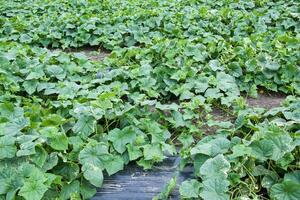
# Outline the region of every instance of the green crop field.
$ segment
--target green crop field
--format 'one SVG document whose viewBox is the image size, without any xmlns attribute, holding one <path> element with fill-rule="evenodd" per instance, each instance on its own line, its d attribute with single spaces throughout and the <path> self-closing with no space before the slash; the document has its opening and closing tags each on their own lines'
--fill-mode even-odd
<svg viewBox="0 0 300 200">
<path fill-rule="evenodd" d="M 194 177 L 179 184 L 173 177 L 153 199 L 167 200 L 174 189 L 179 186 L 180 199 L 228 200 L 300 200 L 300 2 L 296 0 L 79 0 L 0 0 L 0 200 L 79 199 L 91 199 L 96 193 L 96 189 L 101 187 L 105 178 L 125 169 L 129 163 L 135 163 L 147 171 L 170 155 L 180 156 L 179 172 L 188 166 L 194 167 Z M 248 101 L 264 96 L 280 96 L 283 100 L 280 105 L 270 106 L 266 103 L 254 106 Z M 230 116 L 218 118 L 216 110 Z M 89 48 L 95 50 L 88 55 L 84 51 Z M 105 53 L 104 58 L 98 59 L 96 55 Z"/>
</svg>

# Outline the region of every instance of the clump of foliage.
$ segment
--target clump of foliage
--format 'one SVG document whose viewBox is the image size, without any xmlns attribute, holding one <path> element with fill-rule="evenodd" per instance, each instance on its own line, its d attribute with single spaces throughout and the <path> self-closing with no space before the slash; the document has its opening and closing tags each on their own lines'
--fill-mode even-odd
<svg viewBox="0 0 300 200">
<path fill-rule="evenodd" d="M 186 198 L 221 199 L 267 199 L 269 194 L 270 199 L 295 199 L 299 198 L 299 172 L 299 153 L 300 139 L 299 134 L 300 120 L 299 116 L 300 112 L 300 104 L 299 99 L 289 96 L 285 101 L 283 106 L 266 111 L 263 109 L 250 109 L 252 108 L 238 110 L 236 119 L 231 128 L 219 129 L 216 134 L 203 137 L 195 146 L 188 146 L 180 151 L 185 163 L 193 163 L 197 179 L 194 179 L 183 182 L 180 188 L 181 195 Z M 185 138 L 184 142 L 188 142 Z"/>
<path fill-rule="evenodd" d="M 49 0 L 0 1 L 0 183 L 0 199 L 90 199 L 96 192 L 96 188 L 102 186 L 104 174 L 111 175 L 123 169 L 130 162 L 135 162 L 145 169 L 149 169 L 156 163 L 161 161 L 169 154 L 179 154 L 181 158 L 180 168 L 193 164 L 195 171 L 195 178 L 182 183 L 179 190 L 183 199 L 264 199 L 289 200 L 300 199 L 300 163 L 299 158 L 300 134 L 300 79 L 299 54 L 300 50 L 299 23 L 299 3 L 294 1 L 197 1 L 191 0 L 137 1 Z M 280 92 L 289 95 L 280 107 L 267 110 L 247 106 L 242 94 L 257 98 L 259 88 L 268 91 Z M 65 48 L 87 46 L 100 46 L 112 51 L 110 56 L 101 62 L 91 61 L 83 54 L 49 50 L 43 47 L 58 47 Z M 215 120 L 211 112 L 215 105 L 230 113 L 231 119 L 222 122 Z M 175 176 L 155 199 L 166 199 L 177 184 Z M 214 128 L 214 134 L 207 135 L 206 128 Z M 178 153 L 175 144 L 181 147 Z"/>
</svg>

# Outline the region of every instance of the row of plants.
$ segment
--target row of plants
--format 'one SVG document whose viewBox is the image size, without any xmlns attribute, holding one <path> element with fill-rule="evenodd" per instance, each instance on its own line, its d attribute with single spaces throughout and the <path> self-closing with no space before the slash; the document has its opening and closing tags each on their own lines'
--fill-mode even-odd
<svg viewBox="0 0 300 200">
<path fill-rule="evenodd" d="M 165 53 L 167 58 L 162 64 L 175 65 L 174 72 L 180 66 L 190 67 L 192 65 L 200 71 L 206 65 L 210 66 L 210 71 L 226 70 L 235 77 L 240 77 L 241 90 L 246 91 L 255 96 L 256 86 L 261 85 L 269 90 L 276 91 L 280 90 L 286 93 L 299 94 L 300 86 L 298 77 L 299 55 L 299 17 L 297 10 L 300 4 L 296 2 L 274 1 L 251 1 L 247 2 L 223 1 L 181 1 L 177 0 L 159 1 L 93 1 L 89 0 L 73 1 L 60 0 L 50 1 L 11 1 L 2 3 L 0 7 L 0 37 L 2 41 L 16 41 L 31 44 L 54 47 L 79 47 L 84 45 L 101 46 L 107 49 L 113 49 L 123 47 L 134 47 L 157 48 L 158 53 Z M 185 62 L 179 61 L 180 57 L 184 57 Z M 178 76 L 187 72 L 177 72 Z"/>
<path fill-rule="evenodd" d="M 0 199 L 89 199 L 95 195 L 97 187 L 101 187 L 104 175 L 112 175 L 123 169 L 129 162 L 133 162 L 147 170 L 170 154 L 179 154 L 181 158 L 180 169 L 188 165 L 194 166 L 195 178 L 182 183 L 179 190 L 183 199 L 194 199 L 300 199 L 299 127 L 300 121 L 299 15 L 297 11 L 300 3 L 281 1 L 181 1 L 177 0 L 155 1 L 95 1 L 91 0 L 69 1 L 64 0 L 46 1 L 34 0 L 1 2 L 0 0 L 0 193 Z M 248 107 L 245 96 L 258 97 L 259 88 L 268 91 L 282 92 L 288 96 L 281 106 L 270 110 Z M 79 47 L 85 45 L 100 46 L 112 50 L 111 55 L 102 61 L 91 61 L 83 54 L 49 50 L 41 47 Z M 155 199 L 167 199 L 177 182 L 174 177 Z M 219 122 L 211 112 L 216 106 L 230 114 L 232 118 Z M 216 131 L 208 133 L 207 128 Z M 177 153 L 176 146 L 181 147 Z"/>
<path fill-rule="evenodd" d="M 0 79 L 1 95 L 0 103 L 1 123 L 0 155 L 1 163 L 1 185 L 0 190 L 1 198 L 14 199 L 17 195 L 29 199 L 49 199 L 90 198 L 96 193 L 96 188 L 102 185 L 104 172 L 111 175 L 123 169 L 124 165 L 131 161 L 137 160 L 137 163 L 147 169 L 155 163 L 164 159 L 163 151 L 175 152 L 174 146 L 168 141 L 171 135 L 167 128 L 155 121 L 155 113 L 149 112 L 149 105 L 142 106 L 126 99 L 131 95 L 131 90 L 126 83 L 117 80 L 104 84 L 102 80 L 96 78 L 100 63 L 92 63 L 82 54 L 70 54 L 53 52 L 43 49 L 11 43 L 1 43 L 0 47 L 1 51 L 0 59 L 1 67 Z"/>
<path fill-rule="evenodd" d="M 299 133 L 300 122 L 299 124 L 300 105 L 299 98 L 289 96 L 284 102 L 282 107 L 277 107 L 267 111 L 263 109 L 243 108 L 240 107 L 236 109 L 236 120 L 231 124 L 230 128 L 222 128 L 217 130 L 215 134 L 203 137 L 196 145 L 192 146 L 192 140 L 186 136 L 182 141 L 185 145 L 180 153 L 183 159 L 181 167 L 189 163 L 193 164 L 196 178 L 183 182 L 180 188 L 181 195 L 186 198 L 221 199 L 284 199 L 299 199 L 300 178 L 299 161 Z"/>
<path fill-rule="evenodd" d="M 191 180 L 184 182 L 179 190 L 184 198 L 196 198 L 200 196 L 205 199 L 212 198 L 228 199 L 229 193 L 233 198 L 251 194 L 254 198 L 264 194 L 262 190 L 273 191 L 271 186 L 286 183 L 281 179 L 299 169 L 299 125 L 300 103 L 299 98 L 290 96 L 281 107 L 270 110 L 248 108 L 243 97 L 229 93 L 216 85 L 201 81 L 202 90 L 184 90 L 187 94 L 175 93 L 164 84 L 168 77 L 151 76 L 151 61 L 140 66 L 131 65 L 122 67 L 113 65 L 114 61 L 122 63 L 122 59 L 114 58 L 121 54 L 126 60 L 130 50 L 123 54 L 123 50 L 115 52 L 102 63 L 89 61 L 83 54 L 77 53 L 72 55 L 14 43 L 1 43 L 1 50 L 1 143 L 0 147 L 1 163 L 1 194 L 5 194 L 8 199 L 13 198 L 17 194 L 27 199 L 53 198 L 57 196 L 64 199 L 79 196 L 89 198 L 96 192 L 95 187 L 101 187 L 103 179 L 103 171 L 109 175 L 116 173 L 132 160 L 145 169 L 150 169 L 155 162 L 163 161 L 166 152 L 176 155 L 174 141 L 179 141 L 182 146 L 181 152 L 181 168 L 188 164 L 194 165 L 196 175 L 202 182 Z M 219 122 L 210 114 L 213 104 L 222 102 L 222 97 L 235 95 L 230 102 L 234 109 L 232 115 L 237 117 L 235 121 Z M 205 136 L 205 126 L 215 126 L 219 128 L 214 135 Z M 222 95 L 216 97 L 206 96 L 208 89 L 220 91 Z M 228 84 L 228 92 L 238 87 L 234 80 Z M 218 86 L 226 87 L 226 81 L 222 80 Z M 205 183 L 206 178 L 209 184 L 216 183 L 209 189 Z M 267 185 L 262 181 L 274 180 Z M 212 171 L 203 172 L 205 166 Z M 224 184 L 231 187 L 224 187 L 220 190 L 220 186 Z M 224 72 L 219 72 L 225 76 L 232 77 Z M 157 83 L 151 85 L 151 79 Z M 168 74 L 158 71 L 157 74 Z M 202 139 L 195 145 L 198 138 Z M 173 101 L 177 96 L 178 102 Z M 296 181 L 293 185 L 298 186 Z M 276 196 L 274 192 L 270 194 Z"/>
</svg>

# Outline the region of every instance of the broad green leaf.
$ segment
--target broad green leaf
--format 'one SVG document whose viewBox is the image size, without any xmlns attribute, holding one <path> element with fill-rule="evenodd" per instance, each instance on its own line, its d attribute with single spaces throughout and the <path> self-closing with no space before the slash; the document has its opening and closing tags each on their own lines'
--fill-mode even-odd
<svg viewBox="0 0 300 200">
<path fill-rule="evenodd" d="M 162 129 L 161 125 L 155 121 L 151 120 L 145 120 L 142 122 L 146 129 L 151 135 L 151 143 L 155 144 L 157 143 L 161 143 L 163 141 L 168 140 L 166 139 L 170 138 L 170 132 L 169 134 L 168 130 Z"/>
<path fill-rule="evenodd" d="M 24 81 L 22 86 L 23 86 L 25 90 L 29 95 L 33 94 L 36 90 L 38 83 L 38 81 L 36 80 L 27 80 L 25 81 Z"/>
<path fill-rule="evenodd" d="M 275 184 L 278 182 L 279 178 L 277 175 L 272 173 L 273 174 L 265 175 L 263 178 L 261 182 L 262 187 L 269 189 Z"/>
<path fill-rule="evenodd" d="M 61 193 L 60 194 L 60 198 L 64 200 L 70 199 L 72 195 L 78 193 L 80 190 L 80 182 L 77 180 L 76 180 L 69 183 L 65 183 L 62 187 Z"/>
<path fill-rule="evenodd" d="M 97 191 L 95 187 L 86 181 L 83 181 L 80 186 L 80 192 L 84 199 L 89 199 L 93 197 L 96 193 Z"/>
<path fill-rule="evenodd" d="M 128 143 L 132 143 L 135 139 L 136 135 L 134 129 L 131 127 L 125 127 L 125 128 L 121 130 L 119 129 L 114 129 L 108 133 L 108 139 L 112 142 L 114 147 L 116 151 L 120 153 L 124 153 L 126 150 L 126 146 Z"/>
<path fill-rule="evenodd" d="M 63 151 L 67 149 L 68 149 L 68 140 L 67 136 L 63 133 L 59 132 L 59 130 L 54 126 L 48 126 L 50 127 L 45 127 L 40 130 L 40 133 L 44 136 L 48 138 L 48 142 L 51 147 L 56 150 L 60 150 Z"/>
<path fill-rule="evenodd" d="M 19 195 L 23 197 L 27 200 L 38 200 L 42 199 L 42 198 L 44 194 L 47 190 L 48 188 L 42 181 L 36 180 L 30 180 L 29 178 L 29 180 L 25 182 L 22 188 L 20 189 L 19 194 Z"/>
<path fill-rule="evenodd" d="M 20 42 L 26 43 L 30 43 L 32 40 L 32 38 L 27 34 L 21 34 L 20 37 Z"/>
<path fill-rule="evenodd" d="M 217 87 L 222 91 L 227 92 L 234 93 L 235 96 L 238 96 L 239 94 L 239 90 L 234 77 L 230 76 L 230 75 L 223 72 L 219 72 L 218 74 L 217 72 Z"/>
<path fill-rule="evenodd" d="M 287 169 L 289 166 L 295 159 L 292 153 L 286 153 L 285 155 L 278 160 L 277 159 L 276 164 L 283 169 L 287 170 Z"/>
<path fill-rule="evenodd" d="M 210 141 L 199 142 L 196 146 L 191 149 L 191 154 L 193 155 L 201 153 L 212 157 L 217 155 L 220 154 L 227 152 L 227 151 L 230 147 L 230 141 L 227 139 L 222 137 L 218 137 L 218 138 L 210 140 Z"/>
<path fill-rule="evenodd" d="M 130 161 L 135 160 L 142 156 L 143 154 L 139 147 L 138 147 L 135 145 L 129 144 L 125 147 L 127 147 L 127 149 Z"/>
<path fill-rule="evenodd" d="M 195 174 L 198 176 L 200 176 L 200 168 L 206 160 L 210 158 L 211 157 L 204 154 L 196 154 L 194 157 L 194 164 L 193 162 Z"/>
<path fill-rule="evenodd" d="M 43 148 L 44 147 L 36 146 L 35 151 L 36 152 L 31 158 L 31 159 L 34 163 L 40 167 L 42 167 L 43 166 L 45 162 L 47 157 L 47 153 L 45 149 Z"/>
<path fill-rule="evenodd" d="M 16 138 L 15 137 L 7 136 L 3 136 L 1 137 L 0 138 L 0 159 L 8 158 L 12 158 L 16 155 L 17 147 L 15 145 Z"/>
<path fill-rule="evenodd" d="M 53 168 L 54 173 L 59 175 L 63 177 L 65 179 L 69 181 L 71 181 L 77 178 L 77 177 L 79 173 L 79 169 L 80 171 L 78 164 L 70 162 L 62 162 L 64 163 L 60 163 Z"/>
<path fill-rule="evenodd" d="M 233 124 L 229 121 L 221 121 L 223 122 L 212 120 L 208 120 L 207 123 L 208 126 L 211 127 L 215 126 L 218 127 L 227 129 L 233 126 Z"/>
<path fill-rule="evenodd" d="M 188 134 L 181 134 L 178 138 L 178 140 L 182 143 L 184 148 L 186 148 L 190 146 L 194 141 L 194 139 L 192 135 Z"/>
<path fill-rule="evenodd" d="M 273 145 L 274 149 L 273 150 L 272 159 L 276 161 L 277 160 L 281 159 L 285 154 L 291 152 L 294 148 L 294 146 L 292 144 L 293 140 L 292 139 L 289 135 L 283 135 L 276 137 L 276 136 L 268 138 L 269 142 Z"/>
<path fill-rule="evenodd" d="M 294 182 L 300 184 L 300 170 L 298 170 L 288 173 L 287 172 L 284 176 L 284 181 L 285 181 L 289 180 Z"/>
<path fill-rule="evenodd" d="M 200 175 L 205 179 L 214 178 L 218 178 L 218 177 L 222 178 L 226 178 L 227 176 L 227 174 L 230 169 L 230 164 L 221 153 L 215 157 L 207 160 L 206 160 L 200 168 Z"/>
<path fill-rule="evenodd" d="M 275 199 L 276 200 L 296 200 L 300 199 L 300 192 L 299 187 L 300 189 L 300 184 L 289 180 L 287 180 L 280 183 L 276 184 L 271 187 L 271 197 Z"/>
<path fill-rule="evenodd" d="M 217 71 L 218 70 L 223 71 L 224 68 L 223 68 L 218 60 L 210 60 L 209 62 L 209 66 L 213 71 Z"/>
<path fill-rule="evenodd" d="M 229 200 L 229 195 L 226 193 L 230 184 L 230 182 L 225 179 L 224 179 L 221 177 L 212 177 L 203 181 L 203 188 L 200 193 L 200 196 L 204 199 L 226 200 Z"/>
<path fill-rule="evenodd" d="M 274 71 L 278 70 L 280 68 L 280 64 L 277 62 L 273 60 L 272 59 L 270 56 L 266 55 L 261 55 L 258 57 L 259 63 L 259 65 L 264 68 Z"/>
<path fill-rule="evenodd" d="M 48 67 L 47 65 L 47 70 L 48 74 L 53 76 L 60 80 L 63 80 L 65 78 L 66 74 L 63 69 L 64 68 L 59 67 L 61 66 L 53 65 L 49 65 Z"/>
<path fill-rule="evenodd" d="M 143 152 L 145 160 L 152 160 L 157 161 L 161 161 L 166 157 L 163 154 L 163 152 L 161 148 L 161 145 L 157 144 L 152 145 L 148 144 L 144 146 L 144 152 Z"/>
<path fill-rule="evenodd" d="M 183 198 L 198 198 L 200 193 L 200 189 L 202 186 L 203 185 L 196 180 L 194 179 L 186 181 L 185 181 L 181 184 L 179 189 L 180 195 Z"/>
<path fill-rule="evenodd" d="M 102 185 L 103 181 L 103 176 L 102 169 L 99 167 L 89 163 L 85 163 L 87 164 L 83 164 L 82 168 L 83 174 L 84 177 L 92 184 L 97 187 L 100 187 Z"/>
<path fill-rule="evenodd" d="M 253 157 L 258 159 L 264 161 L 272 157 L 274 147 L 273 146 L 268 140 L 262 140 L 260 141 L 256 141 L 252 142 L 250 146 L 248 147 L 251 147 L 251 154 Z"/>
<path fill-rule="evenodd" d="M 55 166 L 57 165 L 58 161 L 58 157 L 56 152 L 52 152 L 54 153 L 49 154 L 46 159 L 42 168 L 46 171 L 51 169 Z"/>
<path fill-rule="evenodd" d="M 242 144 L 238 145 L 240 144 L 236 145 L 235 144 L 232 148 L 232 154 L 229 155 L 229 158 L 234 158 L 241 157 L 249 155 L 251 155 L 251 150 L 253 150 L 249 147 Z"/>
<path fill-rule="evenodd" d="M 113 155 L 109 157 L 109 159 L 104 162 L 104 165 L 106 170 L 109 176 L 110 175 L 117 173 L 119 171 L 123 170 L 124 166 L 124 162 L 122 157 L 121 156 Z"/>
<path fill-rule="evenodd" d="M 62 133 L 58 133 L 56 136 L 52 137 L 49 139 L 50 145 L 53 149 L 57 150 L 61 150 L 63 151 L 68 149 L 68 139 L 66 135 Z"/>
<path fill-rule="evenodd" d="M 208 97 L 213 99 L 217 99 L 223 96 L 223 95 L 218 88 L 208 88 L 205 93 L 205 97 Z"/>
<path fill-rule="evenodd" d="M 146 160 L 143 158 L 142 158 L 138 160 L 137 163 L 139 166 L 143 167 L 144 170 L 151 169 L 154 163 L 154 161 L 150 160 Z"/>
<path fill-rule="evenodd" d="M 87 164 L 98 167 L 102 169 L 104 169 L 104 165 L 103 160 L 106 154 L 107 156 L 108 154 L 108 148 L 106 144 L 104 143 L 89 143 L 79 154 L 79 161 L 82 165 Z"/>
<path fill-rule="evenodd" d="M 60 53 L 58 57 L 57 58 L 58 61 L 62 63 L 69 63 L 70 61 L 70 56 L 68 54 L 64 53 Z M 78 54 L 78 53 L 73 56 L 77 58 Z M 84 56 L 83 54 L 82 56 Z"/>
<path fill-rule="evenodd" d="M 95 130 L 95 119 L 91 116 L 87 116 L 81 115 L 78 120 L 74 126 L 72 130 L 77 134 L 81 136 L 82 138 L 86 138 L 92 134 Z"/>
<path fill-rule="evenodd" d="M 22 177 L 28 179 L 28 181 L 33 181 L 38 180 L 44 183 L 47 180 L 45 174 L 38 168 L 33 164 L 29 164 L 28 162 L 23 162 L 22 165 L 17 168 L 17 169 L 22 175 Z"/>
<path fill-rule="evenodd" d="M 183 116 L 180 112 L 176 111 L 172 111 L 171 114 L 175 123 L 174 124 L 175 128 L 182 127 L 186 125 L 186 123 L 183 118 Z"/>
<path fill-rule="evenodd" d="M 195 91 L 199 93 L 204 93 L 209 86 L 209 78 L 204 76 L 199 78 L 195 81 L 194 82 L 196 91 L 195 89 Z"/>
</svg>

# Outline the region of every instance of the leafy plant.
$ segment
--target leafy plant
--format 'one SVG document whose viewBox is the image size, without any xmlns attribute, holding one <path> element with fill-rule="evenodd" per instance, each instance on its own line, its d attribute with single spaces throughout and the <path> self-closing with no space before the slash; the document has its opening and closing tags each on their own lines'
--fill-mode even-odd
<svg viewBox="0 0 300 200">
<path fill-rule="evenodd" d="M 105 177 L 124 169 L 129 162 L 134 162 L 145 169 L 149 169 L 170 154 L 179 154 L 181 158 L 180 169 L 191 164 L 195 170 L 195 177 L 182 183 L 179 189 L 182 198 L 194 199 L 299 199 L 299 127 L 300 119 L 299 14 L 299 1 L 212 1 L 176 0 L 94 1 L 40 0 L 8 1 L 0 0 L 0 199 L 90 199 L 96 192 L 96 188 L 102 185 Z M 267 110 L 246 106 L 244 96 L 257 97 L 262 91 L 283 93 L 288 96 L 281 106 Z M 95 46 L 111 50 L 110 55 L 101 62 L 89 60 L 83 53 L 66 53 L 52 48 L 70 49 L 84 46 Z M 174 177 L 156 198 L 167 199 L 177 183 Z M 229 119 L 216 120 L 213 112 L 217 107 L 230 115 Z M 180 146 L 179 153 L 174 146 Z"/>
</svg>

